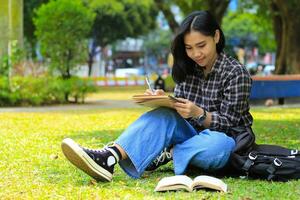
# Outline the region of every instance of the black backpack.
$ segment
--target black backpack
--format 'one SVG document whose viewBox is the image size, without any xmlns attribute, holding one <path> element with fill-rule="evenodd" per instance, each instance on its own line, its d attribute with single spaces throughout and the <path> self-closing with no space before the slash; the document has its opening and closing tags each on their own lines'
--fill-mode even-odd
<svg viewBox="0 0 300 200">
<path fill-rule="evenodd" d="M 231 169 L 236 175 L 269 180 L 276 181 L 287 181 L 291 179 L 300 179 L 300 154 L 299 150 L 294 149 L 290 149 L 283 147 L 275 145 L 257 144 L 255 142 L 255 137 L 251 129 L 236 136 L 235 138 L 236 146 L 230 157 L 229 164 Z"/>
</svg>

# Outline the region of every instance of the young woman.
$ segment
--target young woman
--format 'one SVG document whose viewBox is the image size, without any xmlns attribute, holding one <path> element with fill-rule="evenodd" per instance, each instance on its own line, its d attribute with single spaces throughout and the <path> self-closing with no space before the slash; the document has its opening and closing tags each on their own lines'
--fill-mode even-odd
<svg viewBox="0 0 300 200">
<path fill-rule="evenodd" d="M 150 111 L 144 114 L 130 125 L 117 139 L 112 146 L 108 146 L 99 150 L 93 150 L 82 147 L 69 138 L 63 140 L 62 145 L 63 152 L 69 161 L 95 179 L 102 181 L 111 181 L 115 164 L 119 163 L 122 169 L 130 176 L 134 178 L 139 178 L 145 170 L 153 170 L 173 159 L 174 170 L 175 174 L 183 174 L 189 165 L 208 171 L 218 170 L 224 167 L 228 161 L 229 157 L 235 146 L 235 138 L 241 133 L 247 131 L 251 132 L 252 118 L 249 112 L 248 100 L 252 83 L 251 78 L 245 67 L 236 60 L 226 55 L 223 51 L 225 40 L 222 30 L 209 12 L 205 11 L 197 11 L 190 14 L 182 23 L 172 43 L 172 52 L 174 59 L 174 63 L 172 71 L 172 76 L 176 84 L 174 95 L 182 101 L 175 103 L 175 109 L 159 108 Z M 164 94 L 163 90 L 158 90 L 153 94 L 147 89 L 148 95 Z"/>
</svg>

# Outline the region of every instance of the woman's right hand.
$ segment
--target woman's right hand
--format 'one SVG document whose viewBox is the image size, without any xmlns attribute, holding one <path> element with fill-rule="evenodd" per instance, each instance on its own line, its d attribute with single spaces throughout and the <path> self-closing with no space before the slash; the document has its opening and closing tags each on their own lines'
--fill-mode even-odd
<svg viewBox="0 0 300 200">
<path fill-rule="evenodd" d="M 150 89 L 147 89 L 144 94 L 147 95 L 165 95 L 165 92 L 163 90 L 159 89 L 155 90 L 154 94 Z"/>
<path fill-rule="evenodd" d="M 155 95 L 165 95 L 165 94 L 164 90 L 160 89 L 156 89 L 158 90 L 155 90 Z"/>
</svg>

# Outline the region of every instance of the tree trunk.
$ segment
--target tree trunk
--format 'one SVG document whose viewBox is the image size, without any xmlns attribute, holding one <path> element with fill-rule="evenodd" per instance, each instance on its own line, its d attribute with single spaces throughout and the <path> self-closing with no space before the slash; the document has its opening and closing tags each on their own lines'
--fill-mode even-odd
<svg viewBox="0 0 300 200">
<path fill-rule="evenodd" d="M 172 32 L 175 33 L 179 27 L 179 25 L 175 19 L 174 15 L 173 14 L 170 9 L 170 6 L 163 2 L 165 1 L 161 0 L 154 0 L 155 3 L 158 8 L 158 9 L 162 11 L 165 17 Z"/>
<path fill-rule="evenodd" d="M 87 50 L 89 51 L 88 54 L 88 58 L 87 62 L 88 66 L 88 76 L 90 77 L 92 74 L 92 70 L 94 62 L 94 59 L 97 54 L 101 52 L 101 50 L 97 50 L 97 47 L 100 46 L 101 46 L 101 44 L 97 44 L 97 43 L 96 39 L 92 39 L 91 41 L 90 48 Z"/>
<path fill-rule="evenodd" d="M 285 74 L 286 69 L 285 56 L 286 52 L 285 45 L 284 37 L 283 37 L 286 33 L 286 29 L 283 18 L 282 17 L 280 13 L 280 11 L 277 4 L 273 2 L 271 2 L 270 5 L 273 15 L 272 14 L 273 20 L 273 26 L 276 44 L 277 44 L 276 55 L 276 68 L 275 73 L 278 74 Z"/>
<path fill-rule="evenodd" d="M 198 10 L 209 10 L 210 13 L 216 18 L 217 22 L 221 25 L 222 20 L 225 13 L 229 4 L 230 0 L 217 0 L 201 1 L 197 1 L 195 0 L 191 2 L 184 2 L 178 1 L 177 3 L 181 10 L 186 14 L 188 14 L 193 11 Z M 179 25 L 175 19 L 174 15 L 171 11 L 170 4 L 167 3 L 163 0 L 154 0 L 155 3 L 158 8 L 158 9 L 162 11 L 165 17 L 172 32 L 175 33 L 179 26 Z"/>
<path fill-rule="evenodd" d="M 222 20 L 226 10 L 229 4 L 230 0 L 211 0 L 207 2 L 208 4 L 208 11 L 213 14 L 217 21 L 220 25 L 222 24 Z"/>
<path fill-rule="evenodd" d="M 72 51 L 71 50 L 67 50 L 66 54 L 66 58 L 65 73 L 65 77 L 66 79 L 70 79 L 71 77 L 71 71 L 70 73 L 71 66 L 71 62 L 73 55 Z"/>
<path fill-rule="evenodd" d="M 94 58 L 96 54 L 96 50 L 97 46 L 96 41 L 95 39 L 91 39 L 90 44 L 90 48 L 87 50 L 89 51 L 88 54 L 88 58 L 87 62 L 88 66 L 88 76 L 90 77 L 92 73 L 92 67 L 94 62 Z"/>
<path fill-rule="evenodd" d="M 276 62 L 276 67 L 275 74 L 291 74 L 300 73 L 300 50 L 299 46 L 300 42 L 300 17 L 298 13 L 300 7 L 296 0 L 285 1 L 281 0 L 272 0 L 270 4 L 272 9 L 275 37 L 277 43 Z"/>
<path fill-rule="evenodd" d="M 286 37 L 287 45 L 287 52 L 286 56 L 287 70 L 286 72 L 289 74 L 299 74 L 300 72 L 300 25 L 300 17 L 298 16 L 296 20 L 292 20 L 288 19 L 287 21 L 287 25 L 288 29 Z"/>
<path fill-rule="evenodd" d="M 87 62 L 88 66 L 88 76 L 90 77 L 92 72 L 92 68 L 94 60 L 94 57 L 91 52 L 88 52 L 88 58 Z"/>
</svg>

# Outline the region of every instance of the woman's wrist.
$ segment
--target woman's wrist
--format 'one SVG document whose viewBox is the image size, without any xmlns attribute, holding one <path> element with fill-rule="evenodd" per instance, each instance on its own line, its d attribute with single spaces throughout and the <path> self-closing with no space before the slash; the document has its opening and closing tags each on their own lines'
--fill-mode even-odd
<svg viewBox="0 0 300 200">
<path fill-rule="evenodd" d="M 193 118 L 197 118 L 202 115 L 203 115 L 204 111 L 204 109 L 200 107 L 197 107 L 197 109 L 194 115 L 193 114 Z"/>
</svg>

